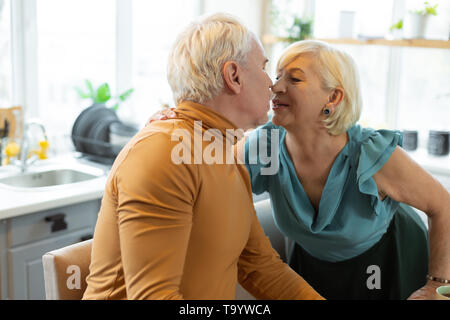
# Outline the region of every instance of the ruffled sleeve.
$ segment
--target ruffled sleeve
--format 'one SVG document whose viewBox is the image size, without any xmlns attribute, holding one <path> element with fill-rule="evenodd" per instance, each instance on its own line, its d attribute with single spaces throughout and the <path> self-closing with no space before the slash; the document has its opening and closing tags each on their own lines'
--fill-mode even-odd
<svg viewBox="0 0 450 320">
<path fill-rule="evenodd" d="M 357 169 L 357 181 L 360 192 L 370 196 L 372 205 L 376 214 L 378 215 L 391 213 L 397 209 L 398 203 L 387 196 L 383 201 L 379 198 L 379 194 L 377 186 L 372 176 L 383 167 L 394 151 L 397 146 L 402 146 L 402 135 L 400 131 L 384 130 L 376 130 L 364 128 L 360 130 L 360 151 Z"/>
</svg>

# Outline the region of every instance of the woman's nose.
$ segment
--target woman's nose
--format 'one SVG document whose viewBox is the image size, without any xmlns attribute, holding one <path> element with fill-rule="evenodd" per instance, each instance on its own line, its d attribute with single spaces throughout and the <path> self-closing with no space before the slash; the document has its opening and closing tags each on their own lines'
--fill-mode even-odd
<svg viewBox="0 0 450 320">
<path fill-rule="evenodd" d="M 281 85 L 279 81 L 276 81 L 271 87 L 272 92 L 276 94 L 281 93 L 285 93 L 285 87 L 284 89 L 282 85 Z"/>
</svg>

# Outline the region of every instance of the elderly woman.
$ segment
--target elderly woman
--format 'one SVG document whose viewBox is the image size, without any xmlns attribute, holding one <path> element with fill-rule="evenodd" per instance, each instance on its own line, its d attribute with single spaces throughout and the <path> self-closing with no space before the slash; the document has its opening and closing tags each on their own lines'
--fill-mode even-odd
<svg viewBox="0 0 450 320">
<path fill-rule="evenodd" d="M 315 41 L 300 41 L 287 48 L 278 62 L 276 82 L 272 88 L 274 95 L 272 121 L 252 132 L 245 146 L 246 164 L 250 174 L 253 192 L 257 194 L 269 192 L 276 222 L 280 230 L 294 242 L 290 257 L 290 265 L 327 299 L 383 299 L 434 298 L 436 286 L 443 285 L 450 276 L 450 199 L 448 192 L 401 149 L 402 135 L 396 131 L 366 129 L 356 124 L 360 116 L 362 104 L 358 73 L 355 64 L 349 55 L 323 42 Z M 263 175 L 261 169 L 265 166 L 257 153 L 251 155 L 250 149 L 253 143 L 262 146 L 259 140 L 260 132 L 264 130 L 279 130 L 278 139 L 272 142 L 268 133 L 267 151 L 273 150 L 273 143 L 279 145 L 279 169 L 275 175 Z M 417 214 L 407 204 L 427 213 L 430 221 L 429 252 L 427 231 Z"/>
<path fill-rule="evenodd" d="M 273 86 L 273 116 L 270 122 L 251 133 L 245 143 L 245 161 L 251 180 L 254 194 L 269 193 L 276 223 L 280 230 L 293 241 L 289 264 L 297 272 L 323 296 L 328 299 L 434 299 L 436 287 L 450 282 L 450 197 L 447 191 L 402 150 L 402 135 L 397 131 L 367 129 L 356 124 L 360 116 L 362 104 L 357 68 L 352 58 L 347 54 L 323 42 L 307 40 L 294 43 L 285 50 L 278 63 L 276 82 Z M 427 229 L 410 205 L 427 213 L 429 217 L 429 240 Z M 266 157 L 274 150 L 278 152 L 278 170 L 262 170 L 274 165 Z M 162 116 L 172 117 L 173 113 L 165 111 Z M 244 147 L 243 138 L 240 143 Z"/>
</svg>

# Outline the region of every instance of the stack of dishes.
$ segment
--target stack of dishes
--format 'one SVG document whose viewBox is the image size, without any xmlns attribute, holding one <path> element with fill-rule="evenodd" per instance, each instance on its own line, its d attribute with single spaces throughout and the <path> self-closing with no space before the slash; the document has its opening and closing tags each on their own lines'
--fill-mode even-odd
<svg viewBox="0 0 450 320">
<path fill-rule="evenodd" d="M 81 112 L 74 123 L 72 130 L 72 140 L 77 151 L 85 154 L 109 158 L 115 158 L 120 150 L 120 148 L 110 142 L 110 127 L 116 128 L 119 126 L 125 126 L 119 119 L 114 111 L 101 104 L 94 104 Z M 127 138 L 130 138 L 138 131 L 135 127 L 132 135 Z"/>
</svg>

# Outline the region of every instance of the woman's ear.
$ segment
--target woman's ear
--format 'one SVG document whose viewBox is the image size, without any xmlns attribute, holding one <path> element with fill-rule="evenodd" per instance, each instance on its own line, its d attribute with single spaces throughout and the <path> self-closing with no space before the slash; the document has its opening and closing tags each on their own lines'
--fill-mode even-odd
<svg viewBox="0 0 450 320">
<path fill-rule="evenodd" d="M 225 87 L 229 89 L 232 93 L 237 94 L 239 94 L 241 90 L 242 85 L 241 80 L 241 70 L 239 66 L 236 62 L 232 61 L 228 61 L 224 64 L 223 69 L 223 74 Z"/>
<path fill-rule="evenodd" d="M 332 107 L 333 109 L 337 107 L 341 103 L 343 99 L 345 94 L 343 89 L 339 87 L 338 87 L 334 89 L 330 95 L 329 99 L 329 103 L 327 103 L 327 106 Z"/>
</svg>

